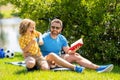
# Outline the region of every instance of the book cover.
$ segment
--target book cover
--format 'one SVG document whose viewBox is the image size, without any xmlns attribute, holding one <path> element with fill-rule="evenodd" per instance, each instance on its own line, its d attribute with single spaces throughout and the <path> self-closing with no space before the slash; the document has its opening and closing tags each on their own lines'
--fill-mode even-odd
<svg viewBox="0 0 120 80">
<path fill-rule="evenodd" d="M 70 46 L 69 50 L 73 50 L 76 51 L 81 47 L 83 46 L 83 39 L 81 37 L 80 39 L 76 41 L 72 44 L 71 43 L 71 48 Z M 78 49 L 78 47 L 79 47 L 79 48 Z"/>
</svg>

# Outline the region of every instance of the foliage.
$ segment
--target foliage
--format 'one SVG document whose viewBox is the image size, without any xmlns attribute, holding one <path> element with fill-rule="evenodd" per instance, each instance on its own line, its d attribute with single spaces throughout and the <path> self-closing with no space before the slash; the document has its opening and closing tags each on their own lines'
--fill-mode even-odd
<svg viewBox="0 0 120 80">
<path fill-rule="evenodd" d="M 0 8 L 2 5 L 5 5 L 6 3 L 5 1 L 2 0 L 0 1 Z M 3 15 L 0 10 L 0 19 L 3 18 Z M 1 9 L 0 9 L 1 10 Z"/>
<path fill-rule="evenodd" d="M 119 25 L 120 17 L 120 1 L 118 0 L 73 0 L 75 1 L 69 0 L 7 0 L 4 2 L 9 2 L 16 6 L 15 12 L 17 12 L 19 17 L 24 18 L 30 18 L 37 22 L 37 29 L 43 33 L 49 29 L 49 21 L 54 18 L 59 18 L 63 21 L 64 25 L 64 29 L 62 33 L 63 34 L 66 36 L 69 41 L 69 45 L 70 44 L 78 39 L 82 36 L 84 36 L 84 46 L 78 51 L 82 53 L 80 54 L 93 61 L 113 62 L 118 63 L 120 60 L 120 34 L 120 23 Z"/>
</svg>

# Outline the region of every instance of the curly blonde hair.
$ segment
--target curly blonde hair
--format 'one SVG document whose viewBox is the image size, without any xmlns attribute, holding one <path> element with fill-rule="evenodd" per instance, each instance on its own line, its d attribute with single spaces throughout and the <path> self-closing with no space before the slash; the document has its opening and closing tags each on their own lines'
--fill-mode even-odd
<svg viewBox="0 0 120 80">
<path fill-rule="evenodd" d="M 23 19 L 21 23 L 20 24 L 19 29 L 19 33 L 20 35 L 24 35 L 25 34 L 27 30 L 31 23 L 32 24 L 36 25 L 35 22 L 30 19 Z"/>
</svg>

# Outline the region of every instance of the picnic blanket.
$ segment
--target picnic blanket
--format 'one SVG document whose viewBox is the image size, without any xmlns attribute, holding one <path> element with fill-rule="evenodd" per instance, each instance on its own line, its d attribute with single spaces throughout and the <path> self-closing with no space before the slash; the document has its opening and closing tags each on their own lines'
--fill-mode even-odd
<svg viewBox="0 0 120 80">
<path fill-rule="evenodd" d="M 12 64 L 17 66 L 21 66 L 26 67 L 25 61 L 21 61 L 17 62 L 4 62 L 7 64 Z"/>
<path fill-rule="evenodd" d="M 7 64 L 12 64 L 13 65 L 26 67 L 25 61 L 19 61 L 17 62 L 4 62 Z M 53 68 L 50 70 L 57 71 L 70 71 L 71 69 L 70 68 L 58 67 L 57 68 Z"/>
</svg>

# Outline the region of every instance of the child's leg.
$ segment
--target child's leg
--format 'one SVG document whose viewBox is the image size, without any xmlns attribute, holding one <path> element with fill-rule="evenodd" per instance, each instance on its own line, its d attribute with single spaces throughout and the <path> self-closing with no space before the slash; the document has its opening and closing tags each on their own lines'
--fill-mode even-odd
<svg viewBox="0 0 120 80">
<path fill-rule="evenodd" d="M 40 69 L 45 70 L 49 70 L 50 68 L 48 64 L 48 63 L 44 57 L 39 56 L 38 58 L 37 56 L 36 62 L 37 60 L 37 65 L 38 65 Z"/>
<path fill-rule="evenodd" d="M 35 66 L 36 62 L 34 58 L 30 56 L 29 56 L 25 58 L 26 67 L 29 68 L 33 68 Z"/>
</svg>

